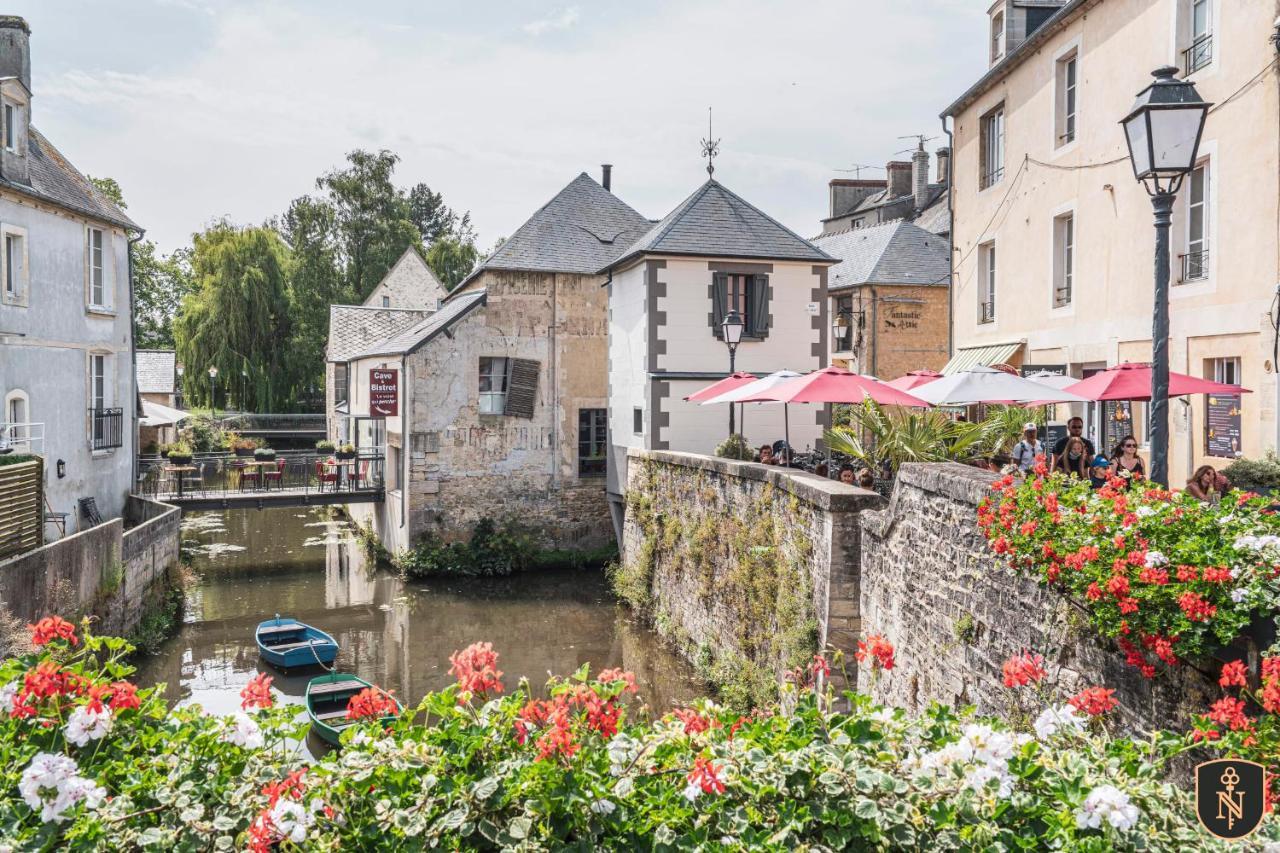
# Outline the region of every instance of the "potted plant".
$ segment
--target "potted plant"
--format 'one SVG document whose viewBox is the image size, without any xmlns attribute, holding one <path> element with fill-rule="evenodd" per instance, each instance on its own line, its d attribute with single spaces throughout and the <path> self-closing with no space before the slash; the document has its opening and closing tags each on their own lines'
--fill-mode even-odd
<svg viewBox="0 0 1280 853">
<path fill-rule="evenodd" d="M 253 455 L 256 461 L 263 462 L 270 461 L 274 461 L 276 456 L 274 449 L 266 447 L 258 447 L 253 451 Z"/>
<path fill-rule="evenodd" d="M 321 453 L 333 453 L 336 446 L 333 441 L 326 439 L 322 439 L 316 442 L 315 447 L 316 450 Z"/>
<path fill-rule="evenodd" d="M 251 457 L 256 455 L 254 451 L 258 448 L 258 444 L 254 439 L 237 437 L 231 444 L 231 448 L 237 457 Z"/>
<path fill-rule="evenodd" d="M 183 442 L 178 442 L 168 446 L 167 456 L 171 465 L 182 466 L 188 465 L 192 462 L 193 456 L 191 446 Z"/>
<path fill-rule="evenodd" d="M 351 444 L 348 443 L 340 445 L 336 450 L 335 455 L 336 459 L 347 460 L 355 458 L 356 454 L 356 448 Z"/>
</svg>

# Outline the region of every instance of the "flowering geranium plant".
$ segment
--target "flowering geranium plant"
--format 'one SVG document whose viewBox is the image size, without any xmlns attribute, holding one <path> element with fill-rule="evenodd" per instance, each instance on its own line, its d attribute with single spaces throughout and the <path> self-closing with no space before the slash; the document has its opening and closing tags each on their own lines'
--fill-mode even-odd
<svg viewBox="0 0 1280 853">
<path fill-rule="evenodd" d="M 1250 493 L 1232 492 L 1216 505 L 1199 502 L 1186 494 L 1161 488 L 1140 479 L 1112 477 L 1103 488 L 1093 490 L 1088 482 L 1048 472 L 1041 458 L 1028 478 L 1019 482 L 1010 475 L 996 481 L 978 508 L 978 523 L 993 550 L 1016 571 L 1034 575 L 1043 583 L 1060 589 L 1085 608 L 1096 631 L 1115 640 L 1129 663 L 1151 678 L 1160 664 L 1170 666 L 1232 643 L 1258 614 L 1273 618 L 1280 609 L 1280 517 L 1269 512 L 1270 500 Z"/>
</svg>

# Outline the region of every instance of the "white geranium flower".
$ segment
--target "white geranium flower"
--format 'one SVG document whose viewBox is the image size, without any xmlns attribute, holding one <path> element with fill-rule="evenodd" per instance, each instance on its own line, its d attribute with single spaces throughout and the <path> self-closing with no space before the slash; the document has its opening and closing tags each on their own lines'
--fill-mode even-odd
<svg viewBox="0 0 1280 853">
<path fill-rule="evenodd" d="M 1007 799 L 1012 793 L 1013 780 L 1007 772 L 987 764 L 981 764 L 970 768 L 966 773 L 962 783 L 963 787 L 979 793 L 986 793 L 989 785 L 993 781 L 999 781 L 997 796 Z"/>
<path fill-rule="evenodd" d="M 1137 823 L 1141 815 L 1140 810 L 1130 802 L 1128 795 L 1111 785 L 1102 785 L 1093 789 L 1088 795 L 1084 803 L 1076 812 L 1077 828 L 1099 828 L 1105 822 L 1118 830 L 1125 831 L 1132 829 Z"/>
<path fill-rule="evenodd" d="M 1217 519 L 1217 523 L 1221 526 L 1224 526 L 1230 522 L 1234 520 L 1234 514 L 1228 512 L 1228 514 L 1221 516 Z"/>
<path fill-rule="evenodd" d="M 683 790 L 682 795 L 691 802 L 695 801 L 703 792 L 701 786 L 695 782 L 689 782 Z"/>
<path fill-rule="evenodd" d="M 1078 715 L 1075 708 L 1068 703 L 1057 708 L 1047 708 L 1038 716 L 1033 725 L 1037 737 L 1043 740 L 1051 737 L 1062 730 L 1084 731 L 1087 723 L 1086 719 Z"/>
<path fill-rule="evenodd" d="M 616 782 L 613 787 L 614 794 L 620 798 L 625 798 L 632 792 L 634 785 L 634 780 L 630 777 L 623 777 Z"/>
<path fill-rule="evenodd" d="M 306 839 L 307 831 L 314 821 L 314 816 L 298 802 L 282 799 L 270 810 L 269 815 L 273 827 L 285 838 L 297 844 L 301 843 Z"/>
<path fill-rule="evenodd" d="M 66 819 L 66 812 L 83 802 L 88 809 L 98 809 L 107 792 L 94 782 L 80 776 L 75 760 L 62 754 L 41 753 L 34 757 L 20 779 L 18 787 L 24 802 L 33 810 L 40 810 L 41 821 L 61 822 Z"/>
<path fill-rule="evenodd" d="M 264 744 L 264 738 L 258 724 L 248 715 L 243 712 L 238 712 L 225 718 L 224 729 L 220 736 L 220 740 L 247 749 L 260 749 Z"/>
<path fill-rule="evenodd" d="M 0 713 L 7 714 L 11 713 L 15 703 L 14 701 L 20 688 L 19 682 L 13 682 L 0 687 Z"/>
<path fill-rule="evenodd" d="M 1243 588 L 1238 588 L 1231 591 L 1230 596 L 1234 603 L 1239 603 L 1247 597 L 1247 590 Z"/>
<path fill-rule="evenodd" d="M 1148 551 L 1145 557 L 1145 565 L 1149 568 L 1154 568 L 1167 565 L 1169 561 L 1167 557 L 1162 552 L 1156 551 Z"/>
<path fill-rule="evenodd" d="M 73 710 L 64 729 L 64 734 L 67 740 L 78 747 L 84 747 L 90 742 L 98 739 L 110 732 L 113 722 L 112 712 L 106 707 L 95 710 L 87 706 L 79 706 Z"/>
<path fill-rule="evenodd" d="M 1158 509 L 1149 505 L 1144 505 L 1137 508 L 1135 512 L 1136 515 L 1141 518 L 1146 518 L 1155 515 Z"/>
<path fill-rule="evenodd" d="M 1242 571 L 1241 567 L 1237 566 L 1232 566 L 1229 570 L 1230 577 L 1233 579 L 1238 579 Z"/>
<path fill-rule="evenodd" d="M 618 776 L 625 772 L 633 763 L 639 754 L 640 746 L 635 739 L 623 733 L 618 733 L 608 742 L 607 749 L 610 762 L 610 771 L 612 775 Z"/>
<path fill-rule="evenodd" d="M 883 725 L 893 723 L 895 720 L 894 712 L 890 709 L 886 708 L 880 708 L 869 716 L 872 721 Z"/>
<path fill-rule="evenodd" d="M 590 805 L 590 809 L 593 814 L 603 816 L 607 816 L 611 814 L 616 810 L 616 806 L 612 801 L 605 799 L 595 799 Z"/>
</svg>

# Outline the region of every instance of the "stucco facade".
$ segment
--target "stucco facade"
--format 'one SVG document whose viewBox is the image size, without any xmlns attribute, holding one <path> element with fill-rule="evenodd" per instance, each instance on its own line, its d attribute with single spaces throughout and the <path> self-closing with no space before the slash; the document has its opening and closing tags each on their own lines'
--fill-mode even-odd
<svg viewBox="0 0 1280 853">
<path fill-rule="evenodd" d="M 1148 194 L 1134 179 L 1120 123 L 1158 66 L 1177 65 L 1186 74 L 1190 4 L 1184 0 L 1074 0 L 947 110 L 955 122 L 953 352 L 997 344 L 1018 344 L 1012 363 L 1064 365 L 1072 375 L 1125 361 L 1146 361 L 1151 354 L 1154 227 Z M 1171 369 L 1212 379 L 1224 369 L 1253 392 L 1241 399 L 1241 453 L 1252 458 L 1277 445 L 1275 335 L 1268 317 L 1277 287 L 1280 126 L 1273 26 L 1280 3 L 1215 1 L 1211 5 L 1207 61 L 1188 75 L 1204 99 L 1213 103 L 1200 148 L 1203 183 L 1193 193 L 1190 181 L 1180 191 L 1172 232 Z M 1170 479 L 1178 485 L 1201 463 L 1223 466 L 1230 459 L 1206 453 L 1205 398 L 1170 403 Z M 998 114 L 1004 154 L 996 175 L 983 148 Z M 1074 59 L 1072 132 L 1065 131 L 1065 70 Z M 1066 222 L 1072 229 L 1071 280 L 1063 281 Z M 1146 441 L 1145 408 L 1135 403 L 1132 422 L 1141 443 Z M 1098 441 L 1104 411 L 1091 405 L 1087 427 Z M 1192 204 L 1205 224 L 1192 233 Z"/>
<path fill-rule="evenodd" d="M 362 304 L 367 307 L 405 309 L 434 309 L 447 295 L 447 291 L 432 272 L 416 249 L 410 245 Z"/>
</svg>

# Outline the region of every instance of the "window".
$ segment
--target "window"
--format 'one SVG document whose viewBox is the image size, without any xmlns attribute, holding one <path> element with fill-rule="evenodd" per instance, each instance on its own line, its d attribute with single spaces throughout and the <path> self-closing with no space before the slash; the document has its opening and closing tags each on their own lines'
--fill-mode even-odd
<svg viewBox="0 0 1280 853">
<path fill-rule="evenodd" d="M 1210 64 L 1213 58 L 1212 19 L 1212 0 L 1181 0 L 1189 5 L 1183 7 L 1186 15 L 1186 47 L 1183 51 L 1184 75 L 1189 75 Z"/>
<path fill-rule="evenodd" d="M 509 373 L 509 362 L 508 358 L 488 357 L 480 357 L 479 362 L 479 414 L 501 415 L 505 413 L 507 397 Z"/>
<path fill-rule="evenodd" d="M 90 304 L 95 307 L 107 307 L 104 259 L 104 233 L 101 229 L 89 228 L 87 232 L 87 244 Z"/>
<path fill-rule="evenodd" d="M 4 282 L 3 291 L 6 302 L 16 303 L 25 302 L 27 293 L 28 275 L 27 277 L 25 242 L 23 234 L 6 229 L 3 234 L 3 256 L 0 260 L 3 266 L 3 276 Z"/>
<path fill-rule="evenodd" d="M 401 486 L 401 461 L 402 453 L 400 447 L 388 446 L 386 453 L 386 463 L 385 486 L 387 490 L 398 490 Z"/>
<path fill-rule="evenodd" d="M 1182 282 L 1205 280 L 1208 276 L 1209 250 L 1209 166 L 1206 161 L 1194 169 L 1187 182 L 1187 251 L 1182 257 Z"/>
<path fill-rule="evenodd" d="M 1003 57 L 1005 50 L 1005 20 L 1003 12 L 997 12 L 991 19 L 991 52 L 990 59 L 993 64 Z"/>
<path fill-rule="evenodd" d="M 336 363 L 334 373 L 334 402 L 335 406 L 342 405 L 348 403 L 349 385 L 349 380 L 348 373 L 349 367 L 347 363 Z"/>
<path fill-rule="evenodd" d="M 109 356 L 101 354 L 89 354 L 89 395 L 90 435 L 92 449 L 96 451 L 119 447 L 123 445 L 123 410 L 119 408 L 108 408 L 109 399 L 108 380 Z"/>
<path fill-rule="evenodd" d="M 990 323 L 995 321 L 996 299 L 996 248 L 994 243 L 988 243 L 979 247 L 979 323 Z"/>
<path fill-rule="evenodd" d="M 106 405 L 106 355 L 94 354 L 90 356 L 90 386 L 91 408 L 98 410 L 104 409 Z"/>
<path fill-rule="evenodd" d="M 638 407 L 633 408 L 633 433 L 637 435 L 643 435 L 643 409 Z"/>
<path fill-rule="evenodd" d="M 383 308 L 390 307 L 390 300 L 389 296 L 384 295 L 381 299 L 381 303 Z"/>
<path fill-rule="evenodd" d="M 1057 62 L 1056 73 L 1057 106 L 1055 127 L 1056 137 L 1055 146 L 1060 147 L 1073 142 L 1076 137 L 1076 125 L 1078 85 L 1078 54 L 1074 51 Z"/>
<path fill-rule="evenodd" d="M 15 390 L 10 392 L 6 397 L 4 410 L 0 415 L 0 419 L 8 424 L 4 429 L 0 429 L 0 447 L 7 446 L 13 446 L 28 443 L 30 429 L 28 425 L 30 421 L 29 400 L 25 391 Z"/>
<path fill-rule="evenodd" d="M 606 473 L 607 457 L 607 424 L 608 414 L 607 409 L 579 409 L 578 444 L 579 476 L 599 475 Z"/>
<path fill-rule="evenodd" d="M 16 125 L 18 114 L 18 110 L 14 105 L 8 104 L 4 104 L 3 109 L 3 122 L 4 148 L 10 152 L 16 152 L 18 133 Z"/>
<path fill-rule="evenodd" d="M 1004 170 L 1004 144 L 1005 122 L 1004 105 L 1002 104 L 981 118 L 981 150 L 982 158 L 980 180 L 980 189 L 988 188 L 1002 179 Z"/>
<path fill-rule="evenodd" d="M 1054 308 L 1060 308 L 1072 303 L 1074 263 L 1074 213 L 1069 213 L 1054 218 Z"/>
<path fill-rule="evenodd" d="M 834 352 L 852 352 L 854 344 L 854 328 L 855 320 L 853 308 L 853 295 L 837 296 L 836 303 L 836 328 L 839 330 L 834 342 Z"/>
<path fill-rule="evenodd" d="M 1230 385 L 1241 385 L 1240 359 L 1236 357 L 1210 359 L 1213 381 Z"/>
<path fill-rule="evenodd" d="M 730 310 L 737 312 L 744 322 L 743 337 L 747 339 L 763 339 L 767 337 L 769 326 L 769 292 L 768 275 L 714 273 L 712 285 L 713 310 L 711 318 L 714 336 L 722 337 L 721 324 Z"/>
</svg>

